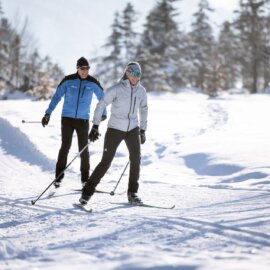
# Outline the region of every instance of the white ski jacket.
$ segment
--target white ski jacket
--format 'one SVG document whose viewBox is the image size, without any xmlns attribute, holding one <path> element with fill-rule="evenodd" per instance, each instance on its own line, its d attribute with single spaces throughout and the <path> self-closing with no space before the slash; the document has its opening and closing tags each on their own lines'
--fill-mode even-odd
<svg viewBox="0 0 270 270">
<path fill-rule="evenodd" d="M 121 81 L 108 89 L 103 97 L 97 105 L 94 113 L 93 122 L 94 125 L 99 125 L 100 123 L 102 114 L 106 106 L 111 105 L 111 113 L 110 118 L 108 122 L 108 127 L 116 129 L 123 131 L 129 131 L 137 127 L 143 130 L 147 130 L 147 117 L 148 113 L 147 96 L 145 88 L 140 84 L 140 81 L 132 88 L 128 79 Z M 138 111 L 139 113 L 139 120 L 138 117 Z"/>
</svg>

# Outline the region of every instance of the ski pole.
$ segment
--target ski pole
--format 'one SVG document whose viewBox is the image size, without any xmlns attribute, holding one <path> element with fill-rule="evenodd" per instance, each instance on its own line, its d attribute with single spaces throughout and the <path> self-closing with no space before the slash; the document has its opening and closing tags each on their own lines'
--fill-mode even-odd
<svg viewBox="0 0 270 270">
<path fill-rule="evenodd" d="M 22 123 L 39 123 L 40 125 L 41 121 L 30 121 L 22 120 Z"/>
<path fill-rule="evenodd" d="M 115 195 L 115 191 L 117 187 L 120 182 L 120 181 L 126 170 L 128 166 L 130 161 L 128 161 L 119 179 L 113 191 L 110 192 L 111 197 L 112 196 Z"/>
<path fill-rule="evenodd" d="M 42 196 L 53 184 L 53 183 L 59 179 L 59 178 L 64 172 L 73 162 L 78 156 L 80 156 L 83 151 L 87 148 L 90 143 L 89 141 L 78 154 L 77 152 L 77 154 L 69 163 L 58 175 L 49 185 L 37 198 L 38 199 L 32 200 L 31 199 L 31 204 L 34 205 Z"/>
</svg>

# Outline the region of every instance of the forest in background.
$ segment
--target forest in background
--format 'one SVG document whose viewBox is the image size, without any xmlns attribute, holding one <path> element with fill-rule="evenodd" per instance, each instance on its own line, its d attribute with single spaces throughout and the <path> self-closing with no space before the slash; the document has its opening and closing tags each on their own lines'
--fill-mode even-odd
<svg viewBox="0 0 270 270">
<path fill-rule="evenodd" d="M 104 88 L 110 86 L 121 78 L 124 66 L 130 61 L 139 61 L 143 71 L 142 83 L 148 91 L 168 92 L 178 92 L 185 88 L 196 88 L 210 96 L 216 96 L 218 92 L 238 88 L 244 89 L 250 93 L 261 93 L 269 91 L 270 75 L 270 0 L 239 0 L 239 4 L 231 21 L 225 21 L 218 29 L 217 34 L 210 19 L 211 15 L 215 11 L 209 4 L 208 0 L 199 0 L 197 10 L 192 16 L 192 22 L 188 31 L 181 29 L 181 12 L 174 7 L 175 2 L 183 0 L 157 0 L 155 4 L 146 17 L 141 33 L 134 31 L 139 18 L 134 6 L 128 2 L 124 10 L 116 12 L 111 27 L 111 31 L 103 47 L 104 55 L 89 59 L 95 66 L 95 75 L 101 82 Z M 35 96 L 39 99 L 46 99 L 51 97 L 57 85 L 64 76 L 62 69 L 47 56 L 41 57 L 33 37 L 28 32 L 28 19 L 13 26 L 4 15 L 0 2 L 0 91 L 17 89 Z"/>
<path fill-rule="evenodd" d="M 17 21 L 12 25 L 8 18 L 5 17 L 1 2 L 0 0 L 0 99 L 6 99 L 8 93 L 17 90 L 26 93 L 31 96 L 34 96 L 38 99 L 47 99 L 51 97 L 60 81 L 64 75 L 63 71 L 58 64 L 53 62 L 49 56 L 42 57 L 39 52 L 37 43 L 34 37 L 28 30 L 29 26 L 29 22 L 27 18 L 23 20 L 17 15 Z"/>
<path fill-rule="evenodd" d="M 232 21 L 225 21 L 215 34 L 209 15 L 215 11 L 209 4 L 208 0 L 198 0 L 198 10 L 193 14 L 192 23 L 188 32 L 181 30 L 181 26 L 178 22 L 182 14 L 173 6 L 178 0 L 159 0 L 147 16 L 144 24 L 142 33 L 137 33 L 133 30 L 138 18 L 134 6 L 128 3 L 122 12 L 116 12 L 111 27 L 111 34 L 104 45 L 108 54 L 95 59 L 97 70 L 96 74 L 104 84 L 110 85 L 121 77 L 124 65 L 131 60 L 135 60 L 141 62 L 143 73 L 142 82 L 148 91 L 164 91 L 177 92 L 184 88 L 190 87 L 199 89 L 211 96 L 215 96 L 218 92 L 236 88 L 246 89 L 249 93 L 257 93 L 266 92 L 269 87 L 270 77 L 270 0 L 240 0 L 238 9 L 234 11 L 234 17 Z"/>
</svg>

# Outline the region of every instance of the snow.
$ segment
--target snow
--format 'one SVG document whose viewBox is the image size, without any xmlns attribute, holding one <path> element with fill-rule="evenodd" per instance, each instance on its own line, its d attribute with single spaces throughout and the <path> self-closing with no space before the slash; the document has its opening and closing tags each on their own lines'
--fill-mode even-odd
<svg viewBox="0 0 270 270">
<path fill-rule="evenodd" d="M 113 204 L 109 202 L 126 202 L 126 194 L 128 172 L 125 173 L 117 189 L 120 195 L 95 194 L 89 202 L 93 208 L 93 213 L 89 214 L 73 207 L 73 203 L 77 202 L 81 194 L 73 190 L 80 187 L 79 159 L 75 160 L 67 171 L 63 185 L 52 199 L 46 199 L 46 194 L 32 207 L 31 200 L 35 199 L 54 180 L 54 167 L 60 145 L 60 117 L 62 104 L 59 104 L 46 128 L 34 123 L 22 123 L 22 121 L 40 121 L 48 105 L 48 101 L 32 101 L 28 99 L 21 99 L 0 101 L 0 237 L 0 269 L 109 269 L 120 270 L 151 269 L 164 270 L 170 269 L 192 270 L 221 269 L 230 270 L 269 269 L 270 261 L 270 190 L 269 167 L 270 131 L 269 125 L 270 105 L 270 96 L 261 94 L 255 95 L 224 95 L 209 100 L 204 94 L 187 92 L 176 94 L 149 94 L 149 127 L 146 133 L 147 141 L 142 147 L 142 162 L 139 194 L 145 202 L 161 205 L 177 205 L 173 211 Z M 98 187 L 101 190 L 111 191 L 115 186 L 128 160 L 126 146 L 122 143 L 110 169 Z M 101 139 L 90 145 L 91 163 L 91 172 L 100 160 L 106 125 L 103 121 L 100 128 L 102 135 Z M 78 152 L 75 134 L 69 156 L 69 162 Z"/>
</svg>

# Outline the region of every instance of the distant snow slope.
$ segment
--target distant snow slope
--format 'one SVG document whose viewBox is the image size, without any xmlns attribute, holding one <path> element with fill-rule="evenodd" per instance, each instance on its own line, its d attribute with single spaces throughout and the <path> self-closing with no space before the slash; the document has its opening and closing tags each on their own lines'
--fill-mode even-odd
<svg viewBox="0 0 270 270">
<path fill-rule="evenodd" d="M 61 141 L 60 130 L 61 103 L 53 114 L 48 127 L 44 128 L 39 124 L 23 124 L 22 119 L 40 121 L 49 102 L 35 102 L 28 100 L 14 100 L 0 101 L 0 269 L 112 269 L 116 270 L 149 269 L 165 270 L 178 269 L 184 270 L 239 269 L 243 270 L 258 269 L 267 270 L 270 264 L 270 190 L 269 167 L 270 131 L 269 125 L 270 105 L 269 95 L 237 96 L 222 96 L 216 99 L 208 99 L 204 95 L 185 92 L 180 94 L 149 94 L 149 127 L 146 133 L 147 141 L 142 147 L 141 174 L 139 194 L 145 202 L 161 205 L 177 204 L 174 210 L 162 210 L 113 204 L 109 202 L 126 202 L 126 192 L 128 177 L 128 169 L 117 189 L 120 195 L 95 194 L 89 202 L 95 212 L 88 214 L 73 207 L 73 203 L 78 201 L 80 193 L 73 190 L 80 187 L 79 159 L 76 159 L 67 172 L 62 186 L 53 198 L 47 199 L 48 192 L 33 207 L 29 201 L 36 198 L 54 179 L 54 167 Z M 128 160 L 128 154 L 124 143 L 122 143 L 108 172 L 98 187 L 99 190 L 111 191 L 115 186 Z M 106 123 L 99 126 L 103 137 L 89 147 L 91 158 L 91 172 L 101 158 Z M 69 156 L 69 161 L 78 153 L 77 140 L 75 134 Z"/>
</svg>

